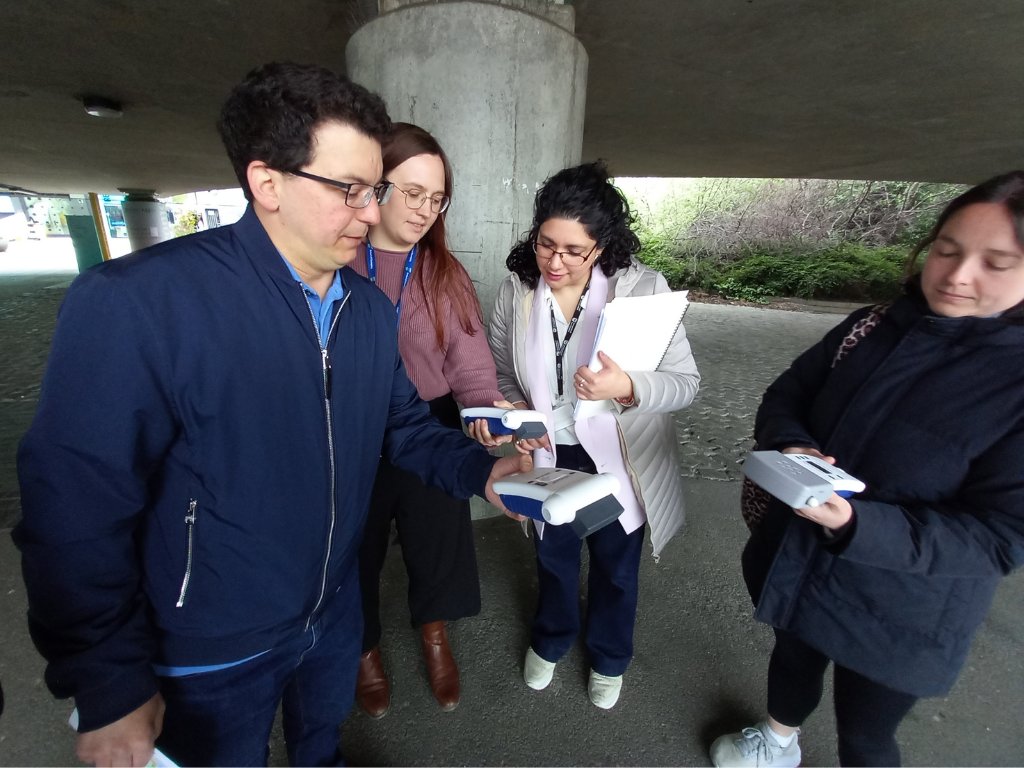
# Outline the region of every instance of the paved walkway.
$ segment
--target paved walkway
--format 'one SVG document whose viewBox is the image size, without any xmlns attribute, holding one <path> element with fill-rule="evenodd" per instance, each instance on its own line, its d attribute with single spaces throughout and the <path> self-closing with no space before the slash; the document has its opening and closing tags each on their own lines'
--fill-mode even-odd
<svg viewBox="0 0 1024 768">
<path fill-rule="evenodd" d="M 453 625 L 452 638 L 463 672 L 463 701 L 456 711 L 444 714 L 433 704 L 404 604 L 405 575 L 397 552 L 390 557 L 384 573 L 384 659 L 393 676 L 394 698 L 391 713 L 378 722 L 356 713 L 344 725 L 343 738 L 350 763 L 360 765 L 707 765 L 707 744 L 722 731 L 751 723 L 762 710 L 770 632 L 754 622 L 737 561 L 746 533 L 737 511 L 739 463 L 749 447 L 753 416 L 763 389 L 793 358 L 839 320 L 840 316 L 694 303 L 685 321 L 703 378 L 701 395 L 678 419 L 683 472 L 687 479 L 688 525 L 657 564 L 644 558 L 634 661 L 627 675 L 620 704 L 609 712 L 598 710 L 586 699 L 586 661 L 578 647 L 559 665 L 553 685 L 544 692 L 529 691 L 519 677 L 535 583 L 532 548 L 517 526 L 500 517 L 475 522 L 483 592 L 483 613 Z M 72 737 L 64 724 L 71 704 L 52 700 L 42 682 L 43 663 L 30 644 L 24 620 L 25 599 L 9 529 L 18 516 L 14 446 L 30 420 L 56 309 L 70 277 L 66 275 L 0 277 L 0 562 L 0 674 L 7 696 L 7 711 L 0 720 L 0 765 L 74 765 Z M 1024 698 L 1024 578 L 1018 573 L 1001 586 L 993 612 L 979 636 L 962 679 L 950 697 L 920 703 L 899 731 L 906 765 L 1024 765 L 1024 732 L 1019 725 Z M 824 705 L 804 726 L 804 765 L 836 765 L 831 709 Z M 286 764 L 279 731 L 274 734 L 271 757 L 274 765 Z"/>
</svg>

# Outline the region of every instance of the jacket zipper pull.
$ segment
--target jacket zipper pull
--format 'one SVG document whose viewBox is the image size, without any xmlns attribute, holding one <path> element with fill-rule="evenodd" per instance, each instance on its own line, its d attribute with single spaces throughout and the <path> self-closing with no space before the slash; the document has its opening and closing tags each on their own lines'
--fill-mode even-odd
<svg viewBox="0 0 1024 768">
<path fill-rule="evenodd" d="M 327 349 L 322 349 L 322 358 L 324 379 L 325 391 L 325 396 L 330 400 L 331 392 L 332 370 Z"/>
</svg>

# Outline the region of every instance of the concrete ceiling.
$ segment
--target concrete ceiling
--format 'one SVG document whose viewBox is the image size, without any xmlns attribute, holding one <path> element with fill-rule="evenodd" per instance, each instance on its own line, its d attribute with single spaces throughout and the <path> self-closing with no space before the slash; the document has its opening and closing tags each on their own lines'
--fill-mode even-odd
<svg viewBox="0 0 1024 768">
<path fill-rule="evenodd" d="M 584 158 L 604 157 L 620 176 L 775 176 L 972 182 L 1024 164 L 1024 4 L 1017 0 L 678 0 L 576 0 L 576 32 L 590 55 Z M 352 31 L 375 13 L 376 3 L 368 0 L 180 0 L 169 2 L 53 0 L 47 3 L 3 2 L 0 11 L 0 184 L 42 192 L 112 192 L 119 188 L 148 188 L 166 194 L 236 185 L 213 126 L 226 92 L 255 64 L 276 59 L 316 62 L 343 72 L 345 44 Z M 126 114 L 116 121 L 86 116 L 80 98 L 91 93 L 122 100 Z"/>
</svg>

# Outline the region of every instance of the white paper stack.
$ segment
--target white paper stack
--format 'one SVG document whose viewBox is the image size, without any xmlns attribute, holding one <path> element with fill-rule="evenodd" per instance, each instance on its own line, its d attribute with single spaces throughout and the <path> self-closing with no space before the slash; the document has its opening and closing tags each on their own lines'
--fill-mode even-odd
<svg viewBox="0 0 1024 768">
<path fill-rule="evenodd" d="M 600 318 L 594 347 L 588 367 L 595 372 L 602 368 L 597 353 L 601 350 L 625 371 L 655 371 L 664 357 L 671 341 L 682 320 L 688 306 L 687 291 L 675 291 L 643 296 L 620 297 L 606 304 Z M 576 404 L 575 419 L 587 418 L 610 408 L 610 401 L 581 401 Z"/>
</svg>

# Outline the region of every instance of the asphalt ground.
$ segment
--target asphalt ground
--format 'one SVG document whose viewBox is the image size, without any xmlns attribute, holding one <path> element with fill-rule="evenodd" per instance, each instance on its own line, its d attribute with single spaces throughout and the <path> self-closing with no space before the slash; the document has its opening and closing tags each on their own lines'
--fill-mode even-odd
<svg viewBox="0 0 1024 768">
<path fill-rule="evenodd" d="M 393 709 L 379 721 L 355 711 L 342 728 L 346 756 L 352 765 L 708 765 L 707 745 L 720 733 L 754 723 L 762 714 L 771 631 L 754 622 L 738 564 L 746 532 L 738 512 L 739 464 L 750 446 L 753 417 L 763 389 L 799 353 L 839 320 L 840 315 L 694 303 L 685 321 L 703 381 L 698 399 L 678 417 L 682 474 L 686 481 L 688 521 L 684 531 L 666 547 L 659 563 L 643 558 L 634 660 L 626 676 L 620 702 L 610 711 L 598 710 L 586 697 L 587 662 L 579 646 L 559 664 L 551 687 L 538 693 L 527 688 L 520 677 L 536 583 L 532 546 L 517 525 L 499 516 L 475 521 L 483 598 L 482 613 L 451 625 L 450 636 L 463 673 L 462 703 L 448 714 L 434 704 L 405 604 L 406 577 L 399 552 L 388 558 L 383 579 L 384 658 L 393 682 Z M 18 556 L 8 534 L 20 513 L 13 455 L 33 412 L 57 308 L 72 274 L 0 275 L 0 676 L 8 703 L 0 722 L 0 765 L 74 765 L 73 737 L 66 724 L 71 702 L 53 700 L 42 681 L 43 665 L 28 636 Z M 1024 730 L 1020 713 L 1024 699 L 1024 577 L 1017 573 L 1004 581 L 959 682 L 949 697 L 921 701 L 904 723 L 898 735 L 906 765 L 1024 765 Z M 803 727 L 803 765 L 836 765 L 835 732 L 828 687 L 823 704 Z M 271 743 L 271 765 L 286 764 L 279 727 Z"/>
</svg>

